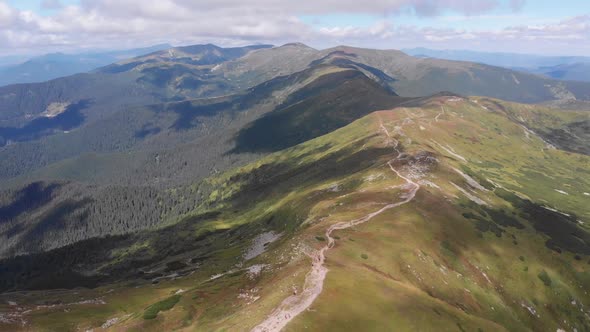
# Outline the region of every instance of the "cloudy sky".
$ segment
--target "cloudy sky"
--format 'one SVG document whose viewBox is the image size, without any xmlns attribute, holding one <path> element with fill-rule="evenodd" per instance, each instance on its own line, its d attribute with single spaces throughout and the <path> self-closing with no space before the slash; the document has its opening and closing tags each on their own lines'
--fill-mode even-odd
<svg viewBox="0 0 590 332">
<path fill-rule="evenodd" d="M 320 48 L 343 44 L 366 47 L 399 49 L 419 46 L 440 49 L 464 49 L 545 54 L 590 55 L 590 0 L 314 0 L 22 0 L 0 0 L 0 55 L 22 54 L 31 55 L 58 51 L 73 52 L 91 49 L 114 49 L 138 47 L 162 43 L 181 45 L 209 42 L 226 46 L 259 43 L 281 44 L 287 42 L 299 41 Z"/>
</svg>

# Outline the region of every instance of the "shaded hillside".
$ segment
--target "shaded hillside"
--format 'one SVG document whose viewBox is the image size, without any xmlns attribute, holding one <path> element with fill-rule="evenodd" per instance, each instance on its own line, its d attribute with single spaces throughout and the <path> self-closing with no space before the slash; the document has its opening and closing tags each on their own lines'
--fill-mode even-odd
<svg viewBox="0 0 590 332">
<path fill-rule="evenodd" d="M 274 111 L 255 121 L 238 133 L 234 152 L 264 152 L 281 150 L 295 145 L 330 132 L 346 125 L 359 118 L 376 110 L 390 108 L 409 99 L 399 97 L 360 72 L 355 70 L 345 70 L 322 76 L 294 93 Z"/>
<path fill-rule="evenodd" d="M 292 314 L 291 305 L 306 304 L 300 311 L 286 317 L 285 330 L 395 329 L 403 330 L 556 330 L 566 328 L 582 331 L 590 325 L 587 317 L 590 264 L 590 213 L 585 192 L 590 180 L 584 171 L 589 157 L 552 148 L 537 135 L 524 129 L 518 115 L 535 123 L 553 115 L 557 122 L 571 120 L 584 113 L 561 112 L 481 98 L 440 95 L 388 110 L 376 111 L 339 129 L 248 164 L 207 178 L 190 195 L 204 194 L 202 200 L 168 226 L 123 236 L 91 239 L 45 253 L 1 261 L 0 286 L 5 290 L 84 286 L 91 289 L 17 292 L 0 295 L 3 303 L 14 302 L 18 305 L 2 307 L 11 319 L 0 322 L 2 329 L 21 330 L 21 318 L 30 329 L 97 328 L 110 321 L 112 330 L 138 329 L 152 331 L 164 329 L 252 329 L 283 310 Z M 304 281 L 313 269 L 326 271 L 325 279 Z M 40 294 L 51 306 L 38 308 L 37 298 Z M 320 250 L 328 257 L 325 261 L 318 259 Z M 165 302 L 168 309 L 154 313 Z M 42 185 L 30 189 L 45 192 Z M 318 295 L 306 302 L 308 294 Z M 44 203 L 43 195 L 33 195 Z"/>
<path fill-rule="evenodd" d="M 369 72 L 377 81 L 370 79 L 365 68 L 340 58 L 319 62 L 309 69 L 291 75 L 278 77 L 239 94 L 223 97 L 152 105 L 117 112 L 103 120 L 70 133 L 50 136 L 39 141 L 7 146 L 0 152 L 4 183 L 16 188 L 26 187 L 31 181 L 72 182 L 52 198 L 47 207 L 32 214 L 15 217 L 3 232 L 6 237 L 3 253 L 46 250 L 97 236 L 121 234 L 161 226 L 189 210 L 203 198 L 203 193 L 188 198 L 181 194 L 170 195 L 167 190 L 182 188 L 181 193 L 191 193 L 190 185 L 217 173 L 254 161 L 269 152 L 281 150 L 329 133 L 375 111 L 404 105 L 408 110 L 426 104 L 431 98 L 408 99 L 397 96 L 384 84 L 389 80 L 377 72 Z M 587 153 L 589 147 L 585 138 L 587 117 L 585 112 L 554 112 L 543 107 L 515 104 L 484 98 L 479 101 L 481 110 L 497 113 L 523 128 L 529 136 L 539 135 L 556 147 L 574 152 Z M 76 195 L 87 199 L 81 209 L 64 210 L 58 219 L 74 221 L 52 225 L 44 216 Z M 118 215 L 103 196 L 111 190 L 120 194 L 116 205 L 122 211 Z M 32 225 L 49 223 L 45 232 L 30 232 Z M 147 196 L 135 194 L 142 188 L 155 194 Z M 452 94 L 438 94 L 440 98 L 463 98 Z M 138 204 L 144 206 L 141 213 L 132 212 Z M 148 201 L 156 198 L 161 202 L 155 205 Z M 16 197 L 8 192 L 5 197 Z M 6 205 L 14 204 L 7 198 Z"/>
<path fill-rule="evenodd" d="M 501 68 L 465 62 L 414 58 L 399 51 L 362 49 L 343 46 L 319 51 L 300 44 L 289 44 L 271 49 L 267 44 L 237 48 L 222 48 L 212 45 L 199 45 L 175 48 L 123 61 L 100 69 L 95 73 L 73 76 L 42 83 L 0 87 L 0 127 L 24 126 L 32 118 L 36 118 L 54 103 L 73 103 L 83 100 L 92 100 L 95 105 L 87 112 L 89 121 L 127 106 L 221 95 L 247 89 L 276 77 L 291 75 L 327 58 L 337 59 L 354 63 L 367 74 L 372 73 L 373 79 L 390 77 L 383 81 L 401 96 L 424 96 L 443 91 L 450 91 L 464 95 L 480 95 L 522 102 L 539 102 L 557 99 L 573 99 L 590 100 L 589 83 L 581 82 L 558 81 Z"/>
<path fill-rule="evenodd" d="M 563 80 L 584 81 L 590 81 L 590 61 L 583 63 L 561 64 L 553 66 L 540 67 L 535 70 L 535 72 L 554 78 Z"/>
<path fill-rule="evenodd" d="M 127 60 L 99 69 L 95 72 L 70 76 L 41 83 L 14 85 L 0 87 L 0 126 L 22 126 L 42 113 L 54 103 L 75 103 L 81 100 L 92 100 L 95 106 L 88 110 L 89 121 L 121 109 L 134 105 L 142 105 L 166 101 L 226 94 L 231 91 L 236 91 L 236 87 L 218 75 L 210 73 L 214 65 L 246 54 L 252 50 L 269 46 L 249 46 L 238 48 L 222 48 L 212 45 L 195 45 L 184 47 L 174 48 Z"/>
<path fill-rule="evenodd" d="M 252 156 L 226 154 L 238 144 L 242 152 L 262 152 L 257 146 L 247 147 L 242 143 L 234 143 L 232 138 L 247 125 L 267 113 L 293 105 L 304 107 L 311 101 L 324 103 L 316 105 L 323 109 L 307 122 L 308 128 L 299 128 L 300 139 L 285 143 L 293 145 L 304 139 L 312 138 L 344 125 L 376 109 L 393 106 L 398 100 L 395 96 L 354 68 L 325 65 L 318 65 L 301 72 L 271 80 L 238 94 L 222 97 L 152 105 L 125 109 L 103 117 L 76 130 L 57 134 L 25 143 L 9 145 L 0 151 L 0 179 L 9 180 L 18 177 L 18 182 L 25 182 L 32 179 L 74 180 L 98 183 L 125 183 L 131 185 L 138 183 L 150 183 L 164 187 L 169 183 L 182 183 L 186 178 L 199 179 L 214 171 L 234 165 L 242 159 L 251 160 Z M 344 113 L 344 118 L 322 118 L 346 104 L 352 114 Z M 355 80 L 351 82 L 346 76 L 329 78 L 331 73 L 336 73 L 347 69 Z M 346 94 L 355 93 L 360 97 L 362 91 L 364 102 L 355 102 Z M 320 97 L 331 89 L 331 99 L 338 97 L 342 102 Z M 297 107 L 287 112 L 297 112 Z M 369 96 L 375 97 L 374 102 Z"/>
<path fill-rule="evenodd" d="M 203 166 L 185 159 L 187 167 L 172 166 L 184 176 L 189 176 L 191 166 L 199 167 L 198 175 L 215 170 L 214 157 L 195 156 L 199 144 L 213 145 L 214 155 L 234 143 L 228 142 L 225 134 L 234 135 L 245 123 L 250 122 L 278 107 L 290 93 L 300 88 L 306 75 L 323 66 L 355 70 L 363 74 L 367 84 L 378 84 L 383 90 L 371 99 L 355 91 L 349 91 L 359 97 L 358 101 L 344 100 L 343 107 L 352 111 L 342 118 L 331 117 L 329 110 L 341 101 L 317 97 L 305 97 L 306 101 L 298 105 L 282 104 L 282 112 L 276 112 L 255 126 L 262 126 L 275 118 L 298 130 L 302 121 L 293 120 L 299 115 L 311 116 L 311 121 L 304 121 L 313 135 L 287 131 L 288 127 L 270 126 L 270 130 L 253 130 L 239 134 L 237 151 L 267 151 L 292 145 L 342 126 L 370 111 L 394 105 L 384 101 L 387 91 L 403 96 L 419 96 L 444 91 L 451 91 L 465 95 L 474 94 L 528 101 L 549 100 L 553 98 L 568 100 L 590 98 L 587 84 L 582 82 L 555 82 L 534 76 L 512 72 L 504 69 L 468 63 L 412 58 L 398 51 L 386 51 L 341 47 L 319 51 L 300 44 L 288 44 L 281 47 L 270 48 L 265 45 L 223 49 L 210 44 L 171 49 L 117 63 L 94 73 L 76 75 L 43 83 L 16 85 L 0 88 L 0 146 L 0 178 L 7 179 L 24 176 L 43 167 L 53 167 L 52 175 L 59 180 L 61 171 L 51 165 L 62 162 L 69 169 L 77 168 L 76 159 L 93 160 L 106 169 L 102 174 L 123 173 L 119 178 L 127 178 L 137 164 L 143 163 L 156 170 L 151 161 L 173 144 L 194 158 L 204 160 Z M 190 111 L 194 98 L 208 98 L 225 94 L 228 104 L 211 106 L 219 109 L 193 124 L 195 112 Z M 207 140 L 205 133 L 210 136 L 221 123 L 226 126 L 236 117 L 242 117 L 231 129 Z M 111 167 L 105 162 L 113 152 L 118 160 L 131 159 L 131 163 L 119 172 L 122 162 Z M 141 172 L 143 181 L 156 181 L 152 175 L 167 178 L 165 173 L 151 171 Z M 569 137 L 567 131 L 548 134 L 565 141 Z M 82 103 L 87 106 L 75 112 L 58 113 Z M 267 138 L 272 132 L 290 136 L 276 140 Z M 60 124 L 58 120 L 66 118 L 68 114 L 75 116 L 72 123 Z M 584 125 L 576 125 L 571 131 L 583 136 Z M 170 121 L 175 121 L 174 128 L 187 127 L 183 132 L 169 129 Z M 256 140 L 265 142 L 260 146 L 244 146 Z M 144 107 L 170 102 L 171 107 Z M 230 99 L 230 94 L 245 95 L 241 100 Z M 98 174 L 93 178 L 104 180 L 110 177 Z M 228 165 L 238 161 L 234 157 L 228 157 Z M 345 94 L 341 91 L 330 97 L 339 98 Z M 274 147 L 261 146 L 273 141 Z M 133 152 L 127 158 L 120 153 Z M 68 173 L 84 175 L 83 171 Z M 225 114 L 219 122 L 218 114 Z M 186 113 L 178 110 L 187 107 Z"/>
<path fill-rule="evenodd" d="M 83 110 L 88 107 L 90 103 L 86 100 L 82 100 L 76 103 L 64 106 L 62 112 L 54 116 L 44 116 L 33 120 L 22 127 L 0 127 L 0 147 L 10 143 L 36 140 L 49 135 L 59 132 L 69 131 L 78 127 L 84 122 Z"/>
<path fill-rule="evenodd" d="M 201 195 L 188 198 L 182 194 L 192 192 L 187 183 L 197 183 L 205 177 L 255 160 L 270 151 L 295 145 L 301 142 L 326 134 L 378 109 L 390 108 L 409 99 L 398 97 L 355 68 L 320 64 L 307 70 L 287 76 L 277 78 L 239 94 L 223 97 L 152 105 L 121 111 L 76 131 L 44 138 L 38 143 L 30 142 L 26 145 L 10 145 L 0 152 L 4 182 L 18 188 L 25 186 L 31 181 L 73 181 L 54 195 L 45 208 L 30 214 L 13 218 L 5 227 L 6 240 L 0 250 L 0 254 L 41 251 L 97 236 L 122 234 L 165 224 L 201 200 Z M 65 204 L 77 204 L 84 200 L 83 206 L 61 209 L 57 217 L 45 218 Z M 271 136 L 247 138 L 252 129 L 265 131 Z M 105 199 L 104 194 L 110 191 L 117 193 L 116 204 L 110 199 Z M 177 195 L 170 195 L 165 189 L 184 187 Z M 8 191 L 6 204 L 12 204 L 9 197 L 18 196 Z M 143 187 L 149 195 L 137 195 Z M 141 213 L 133 212 L 137 206 L 142 206 Z M 31 231 L 35 227 L 40 227 L 46 231 Z M 113 214 L 119 208 L 121 215 Z M 70 200 L 80 194 L 80 199 Z"/>
</svg>

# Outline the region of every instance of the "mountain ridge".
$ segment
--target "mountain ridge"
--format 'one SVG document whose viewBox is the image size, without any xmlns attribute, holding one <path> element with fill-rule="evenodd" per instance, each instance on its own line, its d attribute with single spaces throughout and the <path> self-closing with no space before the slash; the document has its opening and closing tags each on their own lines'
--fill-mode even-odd
<svg viewBox="0 0 590 332">
<path fill-rule="evenodd" d="M 335 242 L 325 261 L 328 272 L 311 311 L 303 311 L 289 322 L 286 328 L 340 329 L 351 325 L 379 330 L 384 318 L 393 316 L 399 327 L 406 330 L 419 315 L 420 328 L 442 327 L 521 329 L 562 326 L 564 320 L 582 330 L 586 322 L 570 309 L 572 298 L 585 307 L 587 279 L 569 268 L 586 269 L 590 235 L 585 223 L 590 217 L 583 194 L 587 178 L 573 178 L 570 171 L 587 163 L 588 157 L 551 148 L 535 134 L 526 132 L 516 120 L 533 110 L 551 116 L 550 110 L 492 100 L 486 97 L 466 97 L 441 95 L 416 101 L 416 106 L 404 106 L 373 112 L 335 131 L 208 178 L 194 193 L 204 194 L 204 200 L 174 224 L 129 235 L 88 241 L 28 258 L 22 257 L 3 262 L 3 289 L 34 289 L 47 287 L 60 278 L 72 286 L 77 283 L 98 288 L 79 290 L 77 301 L 102 300 L 103 305 L 74 304 L 69 291 L 49 292 L 48 299 L 60 300 L 73 310 L 100 311 L 96 320 L 87 321 L 62 310 L 60 303 L 48 314 L 79 327 L 100 326 L 106 319 L 123 315 L 116 305 L 122 297 L 136 299 L 125 308 L 134 314 L 116 323 L 117 328 L 158 329 L 161 325 L 208 329 L 240 327 L 250 329 L 263 322 L 284 299 L 306 293 L 304 280 L 313 262 L 306 254 L 320 250 L 330 238 Z M 158 315 L 155 321 L 142 316 L 147 304 L 165 300 L 176 293 L 181 305 Z M 408 198 L 407 203 L 388 210 L 351 229 L 338 228 L 326 238 L 325 230 L 343 221 L 356 220 Z M 278 234 L 259 255 L 247 260 L 242 257 L 259 234 Z M 3 295 L 27 309 L 30 301 L 18 293 Z M 44 318 L 33 309 L 32 314 L 21 316 L 36 325 Z M 193 306 L 202 310 L 201 315 L 188 321 L 179 318 L 192 311 Z M 420 185 L 413 198 L 402 176 Z M 541 177 L 530 168 L 550 170 L 555 178 Z M 40 265 L 46 271 L 42 280 L 29 268 Z M 367 326 L 362 316 L 369 314 L 376 325 Z M 129 288 L 125 283 L 113 285 L 112 280 L 134 280 Z M 385 308 L 371 314 L 362 308 Z M 367 306 L 351 305 L 359 297 Z M 568 190 L 568 196 L 555 191 L 555 187 Z M 529 307 L 540 315 L 531 318 Z M 333 315 L 334 320 L 323 320 L 325 314 Z M 555 223 L 569 230 L 560 232 Z M 28 278 L 13 278 L 12 272 Z M 338 312 L 329 311 L 338 302 Z M 393 293 L 399 296 L 373 296 Z M 352 317 L 352 324 L 341 315 Z"/>
<path fill-rule="evenodd" d="M 487 64 L 550 77 L 556 79 L 565 80 L 590 81 L 590 73 L 587 67 L 590 62 L 590 57 L 578 56 L 548 56 L 514 53 L 500 53 L 482 52 L 462 50 L 436 50 L 424 48 L 415 48 L 402 50 L 411 55 L 422 58 L 435 58 L 483 63 Z"/>
<path fill-rule="evenodd" d="M 37 56 L 20 63 L 7 65 L 0 68 L 0 86 L 13 84 L 17 84 L 41 82 L 80 73 L 88 72 L 118 60 L 119 59 L 147 53 L 171 47 L 169 44 L 160 44 L 148 47 L 117 51 L 91 52 L 75 54 L 69 54 L 58 52 Z"/>
<path fill-rule="evenodd" d="M 461 62 L 415 59 L 395 50 L 383 51 L 342 46 L 322 51 L 292 43 L 278 47 L 260 46 L 226 49 L 210 45 L 161 52 L 120 62 L 91 73 L 45 83 L 0 87 L 0 136 L 5 137 L 0 152 L 0 330 L 306 330 L 487 330 L 515 331 L 573 329 L 584 331 L 589 325 L 590 254 L 589 153 L 590 116 L 584 109 L 585 83 L 559 82 L 489 66 Z M 496 96 L 529 101 L 562 98 L 539 105 L 500 100 Z"/>
</svg>

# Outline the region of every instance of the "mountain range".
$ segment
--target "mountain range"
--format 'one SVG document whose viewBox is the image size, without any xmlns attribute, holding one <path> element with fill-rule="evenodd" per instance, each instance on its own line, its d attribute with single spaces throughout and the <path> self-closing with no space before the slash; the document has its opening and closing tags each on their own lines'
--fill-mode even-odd
<svg viewBox="0 0 590 332">
<path fill-rule="evenodd" d="M 165 49 L 172 47 L 166 43 L 149 47 L 124 50 L 97 52 L 91 52 L 76 54 L 52 53 L 31 58 L 23 61 L 23 57 L 15 56 L 9 56 L 0 58 L 0 85 L 41 82 L 74 74 L 88 72 L 120 60 Z"/>
<path fill-rule="evenodd" d="M 526 54 L 512 53 L 482 52 L 462 50 L 438 50 L 423 48 L 403 49 L 403 51 L 410 55 L 423 58 L 434 58 L 482 63 L 490 65 L 503 67 L 526 72 L 538 74 L 557 79 L 583 81 L 590 81 L 590 57 L 578 56 L 545 56 Z"/>
<path fill-rule="evenodd" d="M 2 86 L 0 92 L 0 330 L 143 330 L 249 330 L 253 331 L 346 330 L 408 330 L 510 331 L 567 330 L 587 331 L 590 324 L 590 210 L 588 204 L 590 181 L 590 82 L 560 80 L 478 63 L 414 57 L 397 50 L 377 50 L 340 46 L 321 51 L 296 42 L 277 47 L 266 45 L 224 48 L 212 44 L 175 47 L 121 60 L 89 72 L 37 83 Z"/>
</svg>

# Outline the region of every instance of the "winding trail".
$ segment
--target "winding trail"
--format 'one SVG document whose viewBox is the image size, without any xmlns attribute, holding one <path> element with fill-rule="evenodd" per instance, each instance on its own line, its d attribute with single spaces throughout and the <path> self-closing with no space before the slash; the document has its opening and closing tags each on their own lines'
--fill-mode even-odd
<svg viewBox="0 0 590 332">
<path fill-rule="evenodd" d="M 385 127 L 380 118 L 380 130 L 384 132 L 387 137 L 387 144 L 394 143 L 393 148 L 398 155 L 387 163 L 391 171 L 407 182 L 401 187 L 406 192 L 400 196 L 403 200 L 398 202 L 389 204 L 376 211 L 358 219 L 344 222 L 339 222 L 330 226 L 324 233 L 329 243 L 311 255 L 312 261 L 311 269 L 306 276 L 302 293 L 292 295 L 287 298 L 261 323 L 252 330 L 255 332 L 264 332 L 279 331 L 283 329 L 291 320 L 304 311 L 309 308 L 322 291 L 325 278 L 327 274 L 328 270 L 324 265 L 327 251 L 333 248 L 335 241 L 331 235 L 333 231 L 346 229 L 366 222 L 386 211 L 410 202 L 415 196 L 420 187 L 420 185 L 409 178 L 403 175 L 393 167 L 392 163 L 398 159 L 401 154 L 397 148 L 399 143 L 396 139 L 392 137 Z"/>
</svg>

